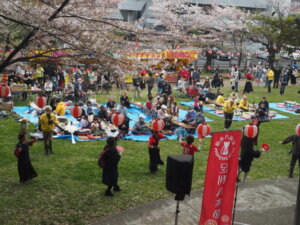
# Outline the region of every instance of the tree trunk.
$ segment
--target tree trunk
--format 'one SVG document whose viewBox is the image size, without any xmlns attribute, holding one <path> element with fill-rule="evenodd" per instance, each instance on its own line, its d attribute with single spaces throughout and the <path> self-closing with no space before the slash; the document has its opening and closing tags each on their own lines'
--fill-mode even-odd
<svg viewBox="0 0 300 225">
<path fill-rule="evenodd" d="M 204 66 L 204 70 L 205 72 L 209 72 L 211 69 L 212 64 L 213 54 L 208 54 L 208 52 L 206 52 L 206 61 Z"/>
<path fill-rule="evenodd" d="M 33 29 L 32 31 L 28 33 L 26 37 L 24 37 L 24 38 L 20 44 L 16 47 L 14 49 L 0 65 L 0 72 L 3 72 L 4 69 L 10 65 L 12 60 L 16 54 L 28 44 L 30 40 L 36 33 L 37 29 Z"/>
<path fill-rule="evenodd" d="M 268 58 L 268 63 L 270 68 L 274 69 L 274 64 L 275 60 L 276 50 L 273 49 L 273 46 L 269 47 L 268 48 L 269 55 Z"/>
</svg>

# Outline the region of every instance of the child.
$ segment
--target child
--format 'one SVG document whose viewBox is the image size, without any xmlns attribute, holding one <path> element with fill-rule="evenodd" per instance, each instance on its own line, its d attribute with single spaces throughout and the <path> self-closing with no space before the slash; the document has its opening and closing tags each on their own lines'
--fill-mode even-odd
<svg viewBox="0 0 300 225">
<path fill-rule="evenodd" d="M 29 153 L 29 146 L 33 146 L 31 145 L 38 140 L 34 139 L 31 141 L 30 142 L 26 141 L 26 137 L 25 134 L 19 134 L 18 138 L 19 140 L 17 144 L 14 152 L 15 155 L 18 159 L 18 166 L 19 180 L 20 184 L 22 184 L 28 180 L 32 179 L 38 176 L 37 175 L 31 164 Z"/>
<path fill-rule="evenodd" d="M 160 153 L 159 141 L 164 138 L 169 139 L 166 137 L 161 133 L 154 131 L 152 136 L 150 136 L 148 144 L 149 155 L 150 159 L 149 168 L 151 173 L 155 174 L 158 170 L 158 164 L 163 165 L 164 165 L 164 162 L 161 160 Z"/>
<path fill-rule="evenodd" d="M 192 135 L 188 135 L 186 138 L 186 142 L 187 143 L 183 142 L 180 143 L 183 148 L 183 155 L 189 155 L 194 156 L 194 153 L 200 150 L 194 145 L 193 146 L 194 138 Z"/>
<path fill-rule="evenodd" d="M 94 136 L 103 136 L 103 130 L 101 129 L 101 125 L 100 121 L 99 121 L 97 116 L 94 116 L 93 121 L 91 124 L 91 134 Z"/>
</svg>

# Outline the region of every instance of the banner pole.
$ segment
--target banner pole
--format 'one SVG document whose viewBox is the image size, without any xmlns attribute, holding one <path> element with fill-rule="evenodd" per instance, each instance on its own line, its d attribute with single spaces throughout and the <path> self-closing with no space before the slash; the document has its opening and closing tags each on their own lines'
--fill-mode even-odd
<svg viewBox="0 0 300 225">
<path fill-rule="evenodd" d="M 236 208 L 237 199 L 238 189 L 239 186 L 237 182 L 236 185 L 235 197 L 234 202 L 233 212 L 232 221 L 232 225 L 234 225 L 235 214 Z M 238 180 L 238 177 L 237 178 Z"/>
<path fill-rule="evenodd" d="M 295 214 L 294 225 L 299 225 L 300 223 L 300 212 L 299 214 L 300 208 L 300 177 L 299 179 L 298 191 L 297 198 L 295 212 Z"/>
</svg>

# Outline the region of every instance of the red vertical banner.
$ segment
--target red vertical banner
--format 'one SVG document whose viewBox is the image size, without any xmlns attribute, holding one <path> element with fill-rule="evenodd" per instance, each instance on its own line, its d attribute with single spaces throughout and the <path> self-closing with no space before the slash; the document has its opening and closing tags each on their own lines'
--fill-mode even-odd
<svg viewBox="0 0 300 225">
<path fill-rule="evenodd" d="M 211 143 L 206 172 L 202 203 L 202 207 L 199 225 L 232 225 L 232 217 L 236 187 L 236 183 L 238 171 L 238 162 L 242 132 L 240 131 L 229 131 L 227 132 L 214 133 L 212 136 Z"/>
</svg>

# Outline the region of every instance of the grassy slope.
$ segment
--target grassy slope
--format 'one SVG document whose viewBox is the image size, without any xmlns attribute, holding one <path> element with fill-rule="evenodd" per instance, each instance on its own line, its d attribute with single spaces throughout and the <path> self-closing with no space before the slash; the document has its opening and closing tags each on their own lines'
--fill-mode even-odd
<svg viewBox="0 0 300 225">
<path fill-rule="evenodd" d="M 0 224 L 86 224 L 96 219 L 142 203 L 151 201 L 172 195 L 165 188 L 165 166 L 159 169 L 158 175 L 151 175 L 148 171 L 149 158 L 145 142 L 120 141 L 120 145 L 124 146 L 126 150 L 119 165 L 120 171 L 120 185 L 123 191 L 112 198 L 103 197 L 105 186 L 101 184 L 101 172 L 97 165 L 97 158 L 105 143 L 101 142 L 78 142 L 75 146 L 65 140 L 54 140 L 54 148 L 55 154 L 47 156 L 43 154 L 43 142 L 36 143 L 31 149 L 31 155 L 32 163 L 39 176 L 25 185 L 18 185 L 17 162 L 12 153 L 13 152 L 19 125 L 12 119 L 0 121 L 0 194 Z M 265 123 L 261 126 L 260 143 L 265 142 L 271 144 L 271 151 L 265 154 L 259 159 L 254 161 L 249 180 L 270 179 L 275 179 L 282 176 L 286 176 L 289 164 L 289 157 L 287 153 L 291 147 L 278 145 L 277 142 L 294 132 L 295 125 L 300 122 L 300 117 L 287 114 L 290 118 L 289 120 L 275 120 L 269 123 Z M 204 151 L 196 154 L 193 178 L 193 189 L 198 189 L 203 186 L 209 143 L 209 138 L 204 143 Z M 258 101 L 262 95 L 266 95 L 271 103 L 287 100 L 299 101 L 298 88 L 288 88 L 284 97 L 279 96 L 277 89 L 271 94 L 267 94 L 265 89 L 256 89 L 254 94 L 249 95 L 249 102 Z M 176 141 L 161 141 L 161 155 L 165 161 L 168 154 L 181 154 L 181 149 Z M 217 117 L 210 114 L 205 115 L 215 120 L 210 124 L 214 130 L 223 130 L 223 118 Z M 245 122 L 233 122 L 233 127 L 240 129 Z M 97 98 L 98 102 L 104 101 L 107 97 L 98 95 Z M 26 212 L 26 216 L 20 216 L 20 212 Z M 227 94 L 229 90 L 224 88 Z M 116 91 L 112 94 L 116 96 Z"/>
</svg>

